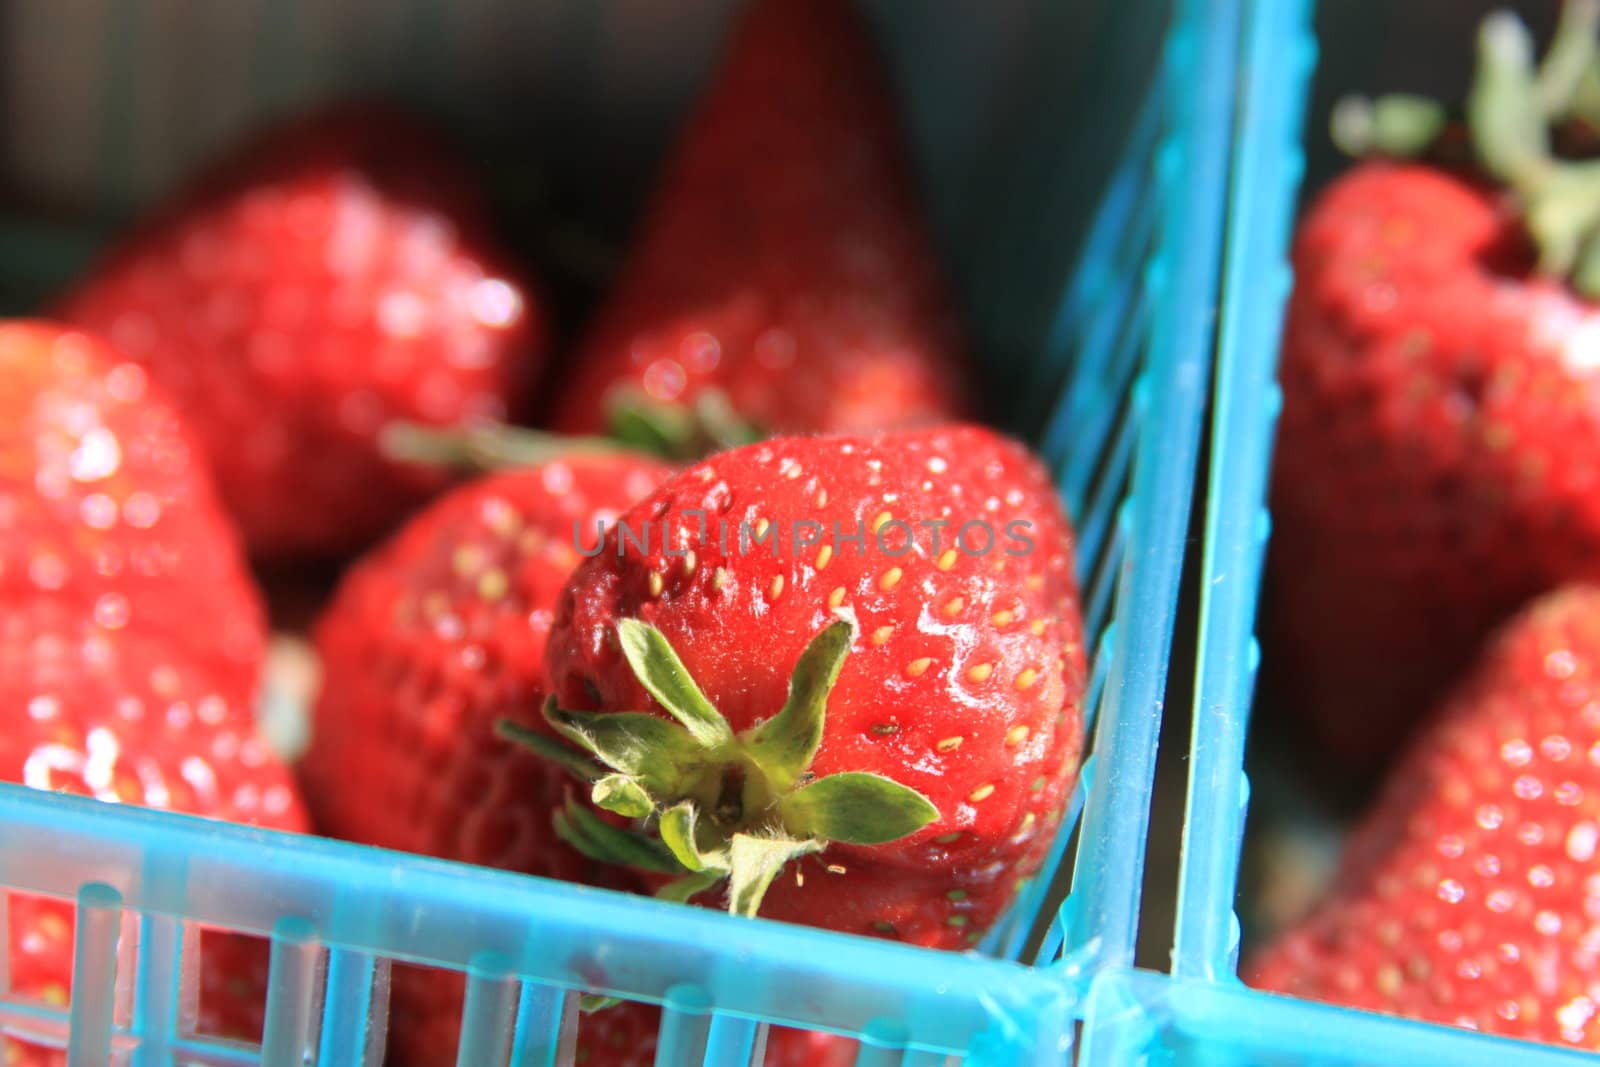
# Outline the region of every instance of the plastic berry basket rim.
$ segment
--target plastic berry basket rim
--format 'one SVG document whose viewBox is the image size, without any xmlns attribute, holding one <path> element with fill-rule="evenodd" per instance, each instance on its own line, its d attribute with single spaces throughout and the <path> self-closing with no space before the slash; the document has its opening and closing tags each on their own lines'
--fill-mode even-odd
<svg viewBox="0 0 1600 1067">
<path fill-rule="evenodd" d="M 174 1038 L 177 1006 L 170 979 L 185 924 L 225 927 L 274 940 L 265 1063 L 309 1042 L 321 1010 L 321 1046 L 335 1055 L 360 1033 L 377 957 L 449 966 L 468 974 L 467 1023 L 492 1019 L 496 990 L 515 984 L 521 1017 L 537 1007 L 559 1026 L 561 1011 L 537 997 L 581 988 L 664 1002 L 668 1018 L 715 1009 L 711 1035 L 761 1019 L 860 1036 L 870 1048 L 968 1052 L 974 1063 L 1027 1051 L 1033 1062 L 1056 1062 L 1065 1051 L 1088 975 L 1132 959 L 1155 757 L 1208 379 L 1242 0 L 1177 0 L 1155 79 L 1162 140 L 1146 161 L 1131 143 L 1119 177 L 1126 207 L 1152 186 L 1164 199 L 1153 239 L 1160 252 L 1134 283 L 1152 326 L 1127 403 L 1136 410 L 1127 489 L 1115 492 L 1105 541 L 1116 612 L 1095 661 L 1107 705 L 1094 726 L 1093 762 L 1115 773 L 1083 769 L 1088 788 L 1072 885 L 1042 956 L 1068 948 L 1057 966 L 1037 967 L 729 916 L 340 842 L 228 826 L 180 816 L 0 786 L 0 880 L 10 889 L 78 900 L 78 959 L 115 959 L 118 930 L 138 924 L 131 1021 L 108 975 L 80 967 L 68 1011 L 0 1003 L 0 1018 L 70 1029 L 73 1054 L 134 1043 L 210 1062 L 258 1062 Z M 1079 338 L 1069 315 L 1094 315 L 1090 280 L 1111 270 L 1121 229 L 1107 224 L 1087 240 L 1040 363 L 1063 366 Z M 599 981 L 560 962 L 595 956 L 595 930 L 602 930 L 610 979 Z M 75 876 L 46 876 L 25 860 L 50 853 Z M 781 982 L 831 996 L 779 998 Z M 325 981 L 329 991 L 320 1009 L 313 1002 L 313 985 Z M 1074 387 L 1095 392 L 1079 367 Z M 332 950 L 324 973 L 316 961 L 320 949 Z M 1061 827 L 1057 859 L 1073 830 Z"/>
</svg>

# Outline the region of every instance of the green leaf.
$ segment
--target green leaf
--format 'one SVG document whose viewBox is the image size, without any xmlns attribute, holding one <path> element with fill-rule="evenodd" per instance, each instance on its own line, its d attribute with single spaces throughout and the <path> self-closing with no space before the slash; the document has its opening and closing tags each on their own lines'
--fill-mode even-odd
<svg viewBox="0 0 1600 1067">
<path fill-rule="evenodd" d="M 1556 31 L 1537 73 L 1537 87 L 1540 101 L 1547 120 L 1560 118 L 1571 111 L 1581 84 L 1587 73 L 1593 69 L 1597 56 L 1597 35 L 1600 31 L 1600 4 L 1593 0 L 1567 0 L 1562 5 Z"/>
<path fill-rule="evenodd" d="M 725 392 L 719 388 L 703 388 L 697 395 L 694 404 L 694 418 L 700 436 L 716 450 L 726 450 L 757 442 L 768 436 L 757 427 L 742 418 Z"/>
<path fill-rule="evenodd" d="M 1336 103 L 1330 116 L 1330 133 L 1337 147 L 1348 155 L 1359 157 L 1374 153 L 1396 158 L 1413 158 L 1420 155 L 1433 144 L 1446 124 L 1447 116 L 1443 106 L 1429 98 L 1408 94 L 1388 94 L 1374 100 L 1358 96 L 1345 97 Z"/>
<path fill-rule="evenodd" d="M 1511 12 L 1499 11 L 1485 19 L 1479 33 L 1477 72 L 1466 103 L 1474 147 L 1483 165 L 1492 176 L 1524 189 L 1550 161 L 1547 127 L 1533 68 L 1533 43 L 1526 26 Z"/>
<path fill-rule="evenodd" d="M 691 873 L 666 884 L 659 888 L 654 895 L 658 899 L 685 904 L 694 896 L 715 885 L 727 877 L 726 873 L 713 871 L 702 871 Z"/>
<path fill-rule="evenodd" d="M 849 653 L 856 629 L 852 620 L 840 619 L 831 623 L 809 642 L 799 658 L 790 680 L 787 699 L 779 713 L 756 727 L 749 736 L 747 744 L 749 752 L 779 791 L 787 790 L 810 765 L 820 745 L 823 734 L 828 696 Z"/>
<path fill-rule="evenodd" d="M 1588 238 L 1576 265 L 1576 270 L 1573 277 L 1573 285 L 1579 292 L 1593 300 L 1600 295 L 1600 234 L 1591 233 Z"/>
<path fill-rule="evenodd" d="M 729 910 L 732 914 L 755 917 L 766 891 L 790 861 L 806 854 L 818 851 L 826 844 L 819 840 L 761 837 L 745 834 L 735 834 L 730 845 L 730 868 Z"/>
<path fill-rule="evenodd" d="M 583 805 L 570 798 L 563 810 L 556 813 L 554 819 L 557 833 L 582 854 L 600 862 L 669 874 L 681 873 L 683 868 L 660 841 L 642 834 L 612 826 Z"/>
<path fill-rule="evenodd" d="M 728 859 L 725 851 L 702 852 L 696 839 L 696 822 L 697 812 L 693 801 L 684 801 L 662 813 L 659 823 L 659 832 L 662 840 L 680 863 L 693 872 L 710 871 L 725 874 L 728 869 Z"/>
<path fill-rule="evenodd" d="M 791 832 L 807 834 L 830 841 L 866 845 L 886 843 L 910 835 L 940 817 L 936 808 L 923 794 L 883 776 L 862 772 L 845 772 L 821 778 L 779 799 L 780 818 Z"/>
<path fill-rule="evenodd" d="M 496 732 L 500 737 L 529 749 L 533 753 L 562 767 L 586 783 L 594 781 L 603 776 L 605 771 L 582 753 L 572 749 L 556 740 L 511 720 L 501 719 L 495 725 Z"/>
<path fill-rule="evenodd" d="M 592 793 L 592 800 L 596 806 L 631 819 L 644 819 L 655 812 L 655 803 L 644 787 L 635 779 L 625 775 L 616 774 L 606 776 L 595 783 Z"/>
<path fill-rule="evenodd" d="M 587 1014 L 605 1010 L 623 1003 L 623 999 L 617 997 L 593 994 L 582 994 L 579 998 L 579 1009 L 581 1013 Z"/>
<path fill-rule="evenodd" d="M 1587 240 L 1600 222 L 1600 161 L 1563 163 L 1553 167 L 1537 191 L 1529 197 L 1525 213 L 1528 230 L 1535 238 L 1540 250 L 1539 269 L 1550 276 L 1563 277 L 1572 271 Z"/>
<path fill-rule="evenodd" d="M 552 697 L 545 706 L 545 718 L 558 733 L 597 757 L 608 767 L 620 773 L 640 778 L 647 787 L 659 792 L 673 792 L 685 772 L 705 753 L 703 747 L 686 729 L 657 715 L 640 712 L 584 712 L 559 709 Z"/>
<path fill-rule="evenodd" d="M 636 619 L 624 619 L 617 626 L 622 650 L 638 680 L 665 709 L 705 748 L 715 748 L 732 741 L 733 735 L 726 721 L 705 697 L 663 634 L 653 626 Z"/>
<path fill-rule="evenodd" d="M 641 391 L 633 389 L 619 392 L 609 404 L 608 417 L 609 436 L 625 444 L 667 459 L 689 458 L 694 449 L 695 423 L 693 415 L 681 405 L 654 401 Z"/>
</svg>

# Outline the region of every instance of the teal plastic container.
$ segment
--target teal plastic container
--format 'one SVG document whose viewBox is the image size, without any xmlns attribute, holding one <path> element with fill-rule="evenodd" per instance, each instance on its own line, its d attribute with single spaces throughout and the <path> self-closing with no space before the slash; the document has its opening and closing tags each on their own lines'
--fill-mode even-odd
<svg viewBox="0 0 1600 1067">
<path fill-rule="evenodd" d="M 821 1029 L 862 1039 L 861 1064 L 1059 1065 L 1071 1056 L 1094 975 L 1132 963 L 1154 768 L 1215 339 L 1229 174 L 1259 142 L 1231 145 L 1240 69 L 1257 107 L 1272 32 L 1294 39 L 1299 4 L 1260 0 L 1042 0 L 1012 5 L 869 4 L 908 117 L 930 204 L 1006 426 L 1031 440 L 1051 462 L 1079 530 L 1084 601 L 1094 644 L 1092 754 L 1047 868 L 979 953 L 938 953 L 386 852 L 0 786 L 0 887 L 77 901 L 76 968 L 66 1008 L 0 994 L 0 1029 L 57 1042 L 73 1064 L 378 1064 L 390 960 L 455 969 L 470 976 L 459 1065 L 558 1065 L 581 991 L 665 1004 L 658 1066 L 748 1063 L 768 1024 Z M 207 54 L 209 20 L 235 16 L 231 5 L 187 5 L 198 27 L 174 32 L 180 6 L 99 0 L 93 30 L 110 57 L 87 130 L 91 168 L 75 214 L 0 219 L 0 302 L 24 311 L 63 279 L 164 179 L 140 151 L 148 128 L 167 129 L 166 146 L 205 140 L 151 121 L 138 60 L 189 32 L 191 56 L 263 108 L 337 88 L 384 86 L 472 124 L 496 99 L 448 56 L 468 31 L 453 20 L 494 5 L 391 4 L 405 62 L 305 65 L 300 39 L 333 7 L 274 0 L 258 3 L 243 66 Z M 272 964 L 264 1046 L 241 1047 L 185 1032 L 180 1009 L 195 979 L 184 950 L 196 925 L 271 938 Z M 552 1 L 523 8 L 602 70 L 617 49 L 638 57 L 649 5 Z M 704 62 L 729 4 L 687 3 L 665 29 L 686 70 Z M 1240 408 L 1256 428 L 1230 448 L 1264 463 L 1265 425 L 1248 408 L 1271 364 L 1259 350 L 1252 364 L 1230 363 L 1221 402 Z M 1189 878 L 1191 910 L 1224 931 L 1195 943 L 1194 958 L 1226 957 L 1226 887 L 1208 875 Z M 673 114 L 651 126 L 657 94 L 643 90 L 602 133 L 627 145 L 664 143 Z M 593 73 L 550 90 L 561 107 L 602 109 L 621 88 Z M 1270 313 L 1223 304 L 1223 336 L 1264 341 Z M 1290 182 L 1278 175 L 1263 190 L 1261 225 L 1282 228 Z M 1207 685 L 1225 668 L 1216 631 L 1208 633 Z M 1253 524 L 1259 491 L 1223 487 Z M 1214 757 L 1236 773 L 1215 795 L 1239 796 L 1236 756 Z M 47 21 L 65 9 L 32 1 L 17 7 Z M 1236 212 L 1233 254 L 1251 234 Z M 1255 253 L 1277 265 L 1272 231 Z M 1257 66 L 1238 64 L 1247 29 Z M 527 47 L 566 54 L 532 36 Z"/>
</svg>

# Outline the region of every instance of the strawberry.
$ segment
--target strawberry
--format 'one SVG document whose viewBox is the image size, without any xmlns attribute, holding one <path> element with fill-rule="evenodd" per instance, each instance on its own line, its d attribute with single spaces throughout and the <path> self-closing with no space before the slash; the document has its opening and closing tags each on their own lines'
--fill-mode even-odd
<svg viewBox="0 0 1600 1067">
<path fill-rule="evenodd" d="M 1600 313 L 1595 304 L 1600 190 L 1581 165 L 1556 160 L 1546 145 L 1546 115 L 1523 106 L 1534 94 L 1525 31 L 1503 14 L 1484 26 L 1485 64 L 1467 108 L 1475 157 L 1466 169 L 1437 160 L 1373 160 L 1359 165 L 1324 191 L 1299 228 L 1293 254 L 1296 281 L 1282 343 L 1283 406 L 1271 498 L 1275 519 L 1265 607 L 1268 653 L 1285 705 L 1307 720 L 1324 750 L 1359 768 L 1385 761 L 1446 684 L 1461 673 L 1491 629 L 1530 597 L 1570 579 L 1600 577 L 1600 432 L 1592 354 Z M 1441 120 L 1422 103 L 1401 97 L 1348 111 L 1408 150 L 1428 141 Z M 1564 30 L 1593 34 L 1592 22 Z"/>
<path fill-rule="evenodd" d="M 97 621 L 70 598 L 51 593 L 16 595 L 7 591 L 0 622 L 0 781 L 291 831 L 306 831 L 308 823 L 289 774 L 254 733 L 250 706 L 238 702 L 208 674 L 209 666 L 174 646 L 165 633 Z M 267 943 L 206 932 L 202 935 L 199 1032 L 259 1040 L 266 991 Z M 17 896 L 9 901 L 10 991 L 58 1004 L 64 1002 L 71 981 L 73 909 L 69 902 Z M 26 1065 L 65 1064 L 64 1054 L 17 1040 L 0 1039 L 8 1063 Z"/>
<path fill-rule="evenodd" d="M 1594 856 L 1600 833 L 1600 706 L 1593 700 L 1600 677 L 1600 586 L 1571 586 L 1536 600 L 1504 628 L 1406 756 L 1349 844 L 1335 890 L 1308 919 L 1267 947 L 1247 972 L 1253 985 L 1292 994 L 1521 1038 L 1600 1049 L 1594 970 L 1600 951 L 1594 922 L 1600 891 Z"/>
<path fill-rule="evenodd" d="M 103 332 L 175 396 L 209 454 L 223 497 L 243 527 L 252 553 L 264 556 L 334 554 L 371 538 L 444 481 L 440 472 L 392 464 L 378 449 L 378 431 L 392 418 L 444 424 L 504 418 L 516 406 L 541 354 L 542 322 L 532 296 L 490 244 L 480 194 L 450 149 L 409 118 L 370 106 L 347 106 L 274 129 L 215 163 L 114 251 L 59 303 L 60 316 Z"/>
<path fill-rule="evenodd" d="M 567 880 L 627 886 L 626 876 L 602 870 L 554 836 L 550 813 L 561 805 L 563 784 L 542 762 L 497 737 L 494 726 L 502 716 L 535 725 L 545 692 L 544 651 L 557 597 L 601 520 L 609 521 L 664 480 L 669 469 L 651 459 L 618 454 L 572 458 L 496 474 L 459 487 L 414 517 L 391 540 L 353 566 L 315 629 L 323 679 L 314 714 L 312 743 L 299 768 L 319 828 L 335 836 L 385 847 Z M 393 975 L 393 1046 L 411 1063 L 453 1062 L 463 989 L 460 977 L 447 972 L 404 969 Z"/>
<path fill-rule="evenodd" d="M 171 404 L 142 368 L 90 335 L 46 322 L 0 322 L 0 502 L 0 602 L 8 606 L 42 595 L 70 602 L 110 632 L 126 628 L 160 635 L 206 673 L 229 703 L 244 706 L 253 698 L 264 641 L 264 608 L 245 568 L 237 535 L 220 508 L 201 454 Z"/>
<path fill-rule="evenodd" d="M 549 839 L 538 790 L 550 776 L 536 759 L 497 738 L 493 726 L 503 716 L 536 723 L 545 692 L 544 652 L 557 598 L 599 521 L 609 521 L 664 480 L 670 469 L 651 459 L 622 454 L 565 459 L 488 476 L 456 488 L 413 518 L 386 543 L 353 565 L 314 630 L 322 675 L 310 745 L 299 768 L 318 826 L 338 836 L 384 847 L 556 877 L 577 877 L 583 859 Z M 560 786 L 550 794 L 559 805 Z"/>
<path fill-rule="evenodd" d="M 574 379 L 555 413 L 555 427 L 567 433 L 612 431 L 682 453 L 764 432 L 869 431 L 960 416 L 970 405 L 948 294 L 921 222 L 893 104 L 872 41 L 848 0 L 755 0 L 732 36 L 722 68 L 675 149 L 641 235 L 607 305 L 581 347 Z"/>
<path fill-rule="evenodd" d="M 653 1067 L 660 1023 L 660 1008 L 637 1002 L 625 1002 L 580 1016 L 571 1062 L 586 1067 Z M 829 1034 L 774 1028 L 769 1031 L 765 1057 L 758 1061 L 764 1067 L 847 1067 L 856 1062 L 857 1043 Z M 408 1040 L 398 1061 L 405 1067 L 453 1063 L 457 1047 L 459 1009 L 454 1017 L 440 1011 L 424 1009 L 425 1014 L 414 1018 L 408 1013 L 421 1004 L 408 998 L 393 1000 L 391 1022 L 415 1036 L 417 1022 L 424 1020 L 429 1029 L 423 1040 Z M 400 980 L 402 972 L 396 971 L 395 996 L 420 987 Z"/>
<path fill-rule="evenodd" d="M 591 782 L 594 804 L 635 824 L 619 828 L 574 797 L 561 814 L 561 832 L 589 854 L 648 873 L 662 896 L 711 901 L 725 882 L 730 910 L 938 947 L 976 943 L 1041 859 L 1076 777 L 1082 739 L 1085 660 L 1072 568 L 1073 540 L 1044 468 L 1019 446 L 976 426 L 949 426 L 876 435 L 777 439 L 716 455 L 672 479 L 625 514 L 573 576 L 559 603 L 547 653 L 552 693 L 545 717 L 573 748 L 552 746 L 545 735 L 511 726 L 506 730 Z"/>
</svg>

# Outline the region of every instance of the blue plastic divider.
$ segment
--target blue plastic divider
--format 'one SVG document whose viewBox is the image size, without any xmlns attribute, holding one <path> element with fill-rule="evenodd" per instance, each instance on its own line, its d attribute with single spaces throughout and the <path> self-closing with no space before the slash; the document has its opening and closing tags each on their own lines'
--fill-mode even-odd
<svg viewBox="0 0 1600 1067">
<path fill-rule="evenodd" d="M 1281 400 L 1275 376 L 1279 330 L 1291 282 L 1287 251 L 1295 198 L 1305 163 L 1300 141 L 1306 87 L 1316 50 L 1309 31 L 1311 0 L 1252 0 L 1242 71 L 1244 79 L 1229 201 L 1228 233 L 1202 569 L 1199 646 L 1173 968 L 1180 975 L 1215 979 L 1233 976 L 1238 946 L 1238 926 L 1233 906 L 1248 787 L 1243 770 L 1245 737 L 1259 652 L 1254 635 L 1255 611 L 1268 526 L 1266 491 L 1273 428 Z"/>
</svg>

